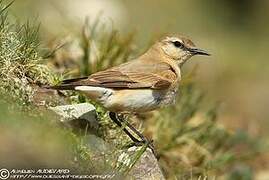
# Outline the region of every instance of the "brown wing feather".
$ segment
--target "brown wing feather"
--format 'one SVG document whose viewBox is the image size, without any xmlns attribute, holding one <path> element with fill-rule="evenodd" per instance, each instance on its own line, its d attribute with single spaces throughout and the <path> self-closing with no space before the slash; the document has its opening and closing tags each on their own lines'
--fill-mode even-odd
<svg viewBox="0 0 269 180">
<path fill-rule="evenodd" d="M 118 72 L 112 71 L 108 74 L 107 75 L 108 71 L 103 74 L 99 72 L 97 76 L 95 74 L 91 76 L 87 79 L 78 79 L 77 81 L 73 80 L 71 82 L 67 81 L 68 83 L 60 85 L 63 87 L 72 87 L 72 89 L 76 86 L 97 86 L 101 87 L 118 88 L 128 88 L 132 89 L 139 88 L 144 88 L 161 89 L 169 86 L 173 82 L 169 80 L 161 77 L 154 74 L 143 73 L 137 72 L 130 72 L 125 74 Z"/>
<path fill-rule="evenodd" d="M 135 89 L 142 88 L 161 89 L 168 88 L 176 79 L 176 75 L 169 65 L 161 64 L 160 69 L 156 68 L 153 69 L 152 72 L 148 71 L 149 72 L 140 71 L 133 65 L 129 63 L 127 66 L 132 65 L 132 68 L 127 68 L 126 66 L 122 66 L 116 67 L 95 73 L 88 77 L 87 79 L 83 78 L 74 79 L 65 81 L 62 85 L 56 87 L 58 89 L 62 88 L 66 89 L 68 88 L 73 89 L 77 86 L 95 86 L 99 87 L 118 88 L 122 88 Z M 150 67 L 146 67 L 146 64 L 143 68 L 151 69 Z M 154 65 L 157 67 L 159 66 Z M 136 70 L 131 70 L 134 69 Z"/>
</svg>

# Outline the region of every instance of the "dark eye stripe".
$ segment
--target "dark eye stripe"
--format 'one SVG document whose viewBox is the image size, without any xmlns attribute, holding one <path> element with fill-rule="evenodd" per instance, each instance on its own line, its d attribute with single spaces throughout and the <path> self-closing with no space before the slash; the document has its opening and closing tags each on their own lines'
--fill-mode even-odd
<svg viewBox="0 0 269 180">
<path fill-rule="evenodd" d="M 175 47 L 179 48 L 183 47 L 183 44 L 182 43 L 178 41 L 174 41 L 173 43 Z"/>
</svg>

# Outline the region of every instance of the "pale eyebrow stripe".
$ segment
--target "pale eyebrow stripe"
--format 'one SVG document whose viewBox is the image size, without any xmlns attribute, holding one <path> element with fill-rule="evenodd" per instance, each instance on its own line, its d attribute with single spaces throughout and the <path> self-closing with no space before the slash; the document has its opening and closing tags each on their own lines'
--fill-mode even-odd
<svg viewBox="0 0 269 180">
<path fill-rule="evenodd" d="M 173 37 L 168 37 L 168 35 L 165 39 L 165 40 L 175 42 L 173 41 L 178 41 L 183 44 L 185 43 L 181 40 L 181 39 Z"/>
</svg>

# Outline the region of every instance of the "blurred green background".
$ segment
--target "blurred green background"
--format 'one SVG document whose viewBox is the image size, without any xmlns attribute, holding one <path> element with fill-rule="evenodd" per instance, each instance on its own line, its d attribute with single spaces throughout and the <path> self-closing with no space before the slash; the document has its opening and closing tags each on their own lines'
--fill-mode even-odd
<svg viewBox="0 0 269 180">
<path fill-rule="evenodd" d="M 267 57 L 267 53 L 269 45 L 269 25 L 268 21 L 269 13 L 269 1 L 265 0 L 205 0 L 201 1 L 187 0 L 139 0 L 135 1 L 119 0 L 64 0 L 58 1 L 48 0 L 44 1 L 38 0 L 17 0 L 12 6 L 10 10 L 12 15 L 16 19 L 24 21 L 27 20 L 41 22 L 41 34 L 42 42 L 47 45 L 52 41 L 56 39 L 63 39 L 77 33 L 81 33 L 85 18 L 88 17 L 91 21 L 99 17 L 100 21 L 105 24 L 107 28 L 116 28 L 123 34 L 127 34 L 131 32 L 135 32 L 135 42 L 138 53 L 143 53 L 156 36 L 165 33 L 180 33 L 192 39 L 198 47 L 208 50 L 213 55 L 209 58 L 195 57 L 190 60 L 183 69 L 183 78 L 193 67 L 198 66 L 195 79 L 198 85 L 205 92 L 209 102 L 213 102 L 217 101 L 221 102 L 219 119 L 224 126 L 232 130 L 243 129 L 248 132 L 251 136 L 259 136 L 268 137 L 269 123 L 268 124 L 269 113 L 268 109 L 269 105 L 269 84 L 267 79 L 269 70 L 269 62 Z M 204 103 L 205 107 L 211 103 Z"/>
<path fill-rule="evenodd" d="M 269 13 L 269 1 L 263 0 L 227 0 L 223 1 L 219 0 L 205 0 L 201 1 L 189 0 L 139 0 L 135 1 L 119 0 L 76 0 L 78 1 L 66 0 L 57 1 L 49 0 L 45 1 L 37 0 L 24 0 L 22 1 L 16 1 L 11 9 L 13 15 L 20 19 L 39 19 L 36 21 L 41 21 L 41 29 L 43 38 L 51 37 L 51 39 L 81 31 L 81 27 L 87 15 L 91 20 L 100 15 L 100 19 L 110 27 L 114 26 L 123 33 L 132 32 L 136 32 L 136 41 L 139 51 L 143 52 L 152 38 L 163 33 L 170 32 L 180 33 L 187 36 L 193 40 L 197 46 L 208 50 L 213 55 L 209 58 L 194 57 L 184 69 L 197 65 L 199 65 L 197 76 L 197 81 L 200 85 L 207 93 L 210 99 L 222 101 L 221 112 L 222 114 L 221 119 L 224 123 L 233 128 L 246 128 L 253 133 L 267 132 L 269 112 L 268 110 L 269 104 L 269 85 L 268 81 L 269 63 L 267 56 L 269 41 L 269 25 L 268 21 Z"/>
</svg>

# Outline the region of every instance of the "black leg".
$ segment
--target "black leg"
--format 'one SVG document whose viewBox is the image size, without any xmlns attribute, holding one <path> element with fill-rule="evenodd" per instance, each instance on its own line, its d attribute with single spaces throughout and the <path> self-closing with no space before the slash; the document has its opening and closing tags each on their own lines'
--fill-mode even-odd
<svg viewBox="0 0 269 180">
<path fill-rule="evenodd" d="M 110 117 L 113 121 L 114 122 L 120 127 L 122 127 L 122 125 L 121 121 L 119 121 L 117 114 L 113 112 L 109 112 L 109 115 Z M 136 138 L 124 127 L 123 130 L 132 140 L 133 142 L 137 143 L 141 142 Z"/>
<path fill-rule="evenodd" d="M 144 136 L 138 130 L 122 117 L 118 117 L 118 115 L 117 114 L 113 112 L 109 112 L 109 115 L 112 120 L 120 127 L 122 127 L 122 123 L 126 124 L 127 127 L 138 136 L 141 140 L 140 142 L 137 138 L 136 138 L 125 128 L 123 128 L 124 132 L 130 137 L 135 144 L 136 145 L 141 145 L 147 143 L 149 148 L 153 151 L 153 152 L 156 157 L 156 153 L 153 145 L 153 141 L 151 140 L 149 140 Z"/>
<path fill-rule="evenodd" d="M 138 137 L 141 137 L 139 138 L 143 141 L 146 141 L 148 139 L 142 134 L 133 126 L 121 116 L 122 117 L 117 116 L 119 121 L 122 123 L 126 124 L 126 126 L 132 130 Z"/>
</svg>

